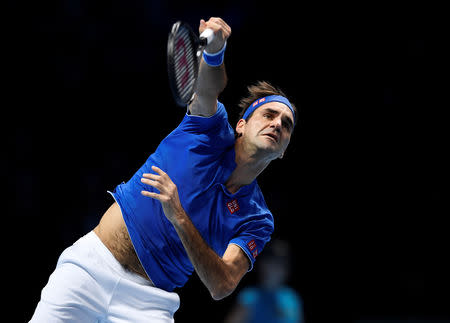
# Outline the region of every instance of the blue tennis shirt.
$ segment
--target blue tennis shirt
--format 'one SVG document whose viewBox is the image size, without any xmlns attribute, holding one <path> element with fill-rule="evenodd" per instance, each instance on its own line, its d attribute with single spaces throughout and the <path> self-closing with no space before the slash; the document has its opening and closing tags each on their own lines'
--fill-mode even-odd
<svg viewBox="0 0 450 323">
<path fill-rule="evenodd" d="M 228 117 L 224 105 L 218 102 L 217 112 L 212 117 L 203 117 L 186 114 L 179 126 L 164 139 L 143 165 L 128 182 L 118 185 L 112 194 L 120 207 L 131 239 L 139 259 L 144 269 L 156 287 L 169 291 L 184 285 L 194 269 L 182 244 L 173 226 L 165 217 L 161 204 L 158 200 L 143 196 L 141 190 L 158 191 L 154 188 L 141 182 L 142 173 L 154 173 L 150 166 L 156 166 L 166 172 L 177 187 L 181 204 L 202 237 L 221 258 L 229 244 L 236 244 L 243 250 L 250 260 L 252 270 L 256 256 L 261 252 L 273 231 L 273 217 L 266 204 L 262 193 L 256 181 L 243 187 L 233 195 L 229 193 L 224 184 L 235 168 L 234 132 L 228 121 Z"/>
</svg>

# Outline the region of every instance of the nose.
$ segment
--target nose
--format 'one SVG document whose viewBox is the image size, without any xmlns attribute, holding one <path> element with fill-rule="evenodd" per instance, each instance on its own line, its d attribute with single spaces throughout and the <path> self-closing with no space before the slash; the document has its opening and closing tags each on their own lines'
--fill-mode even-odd
<svg viewBox="0 0 450 323">
<path fill-rule="evenodd" d="M 273 118 L 271 122 L 270 127 L 275 129 L 278 133 L 279 132 L 281 131 L 282 123 L 281 118 L 279 117 L 275 117 L 277 118 Z"/>
</svg>

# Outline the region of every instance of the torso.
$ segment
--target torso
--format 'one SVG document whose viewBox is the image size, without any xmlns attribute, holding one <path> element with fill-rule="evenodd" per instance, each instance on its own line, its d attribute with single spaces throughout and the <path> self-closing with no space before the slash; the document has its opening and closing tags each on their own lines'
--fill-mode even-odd
<svg viewBox="0 0 450 323">
<path fill-rule="evenodd" d="M 109 250 L 120 264 L 126 269 L 138 274 L 144 278 L 149 279 L 144 270 L 136 254 L 123 218 L 121 210 L 118 204 L 114 203 L 104 214 L 94 231 L 103 243 Z"/>
<path fill-rule="evenodd" d="M 166 172 L 177 187 L 181 204 L 197 230 L 217 255 L 222 256 L 230 242 L 239 245 L 252 261 L 263 248 L 273 230 L 273 218 L 255 181 L 240 188 L 237 180 L 231 180 L 230 176 L 236 168 L 235 143 L 233 130 L 229 124 L 224 106 L 218 103 L 218 114 L 207 119 L 186 115 L 181 124 L 163 140 L 155 151 L 127 182 L 118 185 L 112 193 L 118 205 L 114 204 L 105 214 L 99 226 L 101 239 L 120 263 L 143 276 L 145 268 L 154 284 L 159 288 L 169 291 L 184 285 L 194 270 L 193 266 L 175 229 L 165 216 L 160 201 L 141 195 L 142 190 L 157 192 L 158 190 L 141 182 L 144 173 L 153 173 L 151 166 L 156 166 Z M 238 178 L 241 174 L 235 174 L 234 179 Z M 131 241 L 135 244 L 135 252 Z"/>
</svg>

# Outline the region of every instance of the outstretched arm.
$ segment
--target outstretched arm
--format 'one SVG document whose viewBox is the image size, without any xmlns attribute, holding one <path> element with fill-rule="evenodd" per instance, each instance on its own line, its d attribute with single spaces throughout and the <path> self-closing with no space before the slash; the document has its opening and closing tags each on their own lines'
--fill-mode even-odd
<svg viewBox="0 0 450 323">
<path fill-rule="evenodd" d="M 196 115 L 208 117 L 214 114 L 217 108 L 217 99 L 219 95 L 225 88 L 227 81 L 226 71 L 223 63 L 218 67 L 207 65 L 202 57 L 200 64 L 194 100 L 190 103 L 189 110 L 192 115 Z M 231 28 L 220 18 L 216 18 L 212 17 L 206 22 L 202 19 L 200 22 L 199 32 L 202 33 L 207 27 L 213 30 L 215 35 L 213 41 L 204 49 L 209 53 L 213 54 L 221 50 L 231 33 Z"/>
<path fill-rule="evenodd" d="M 237 246 L 233 244 L 229 245 L 222 258 L 217 255 L 208 245 L 204 240 L 184 210 L 180 202 L 176 186 L 167 174 L 157 167 L 153 166 L 152 169 L 157 174 L 143 174 L 142 182 L 158 189 L 160 193 L 144 191 L 140 192 L 145 196 L 160 200 L 166 217 L 173 225 L 197 273 L 201 280 L 208 289 L 213 299 L 219 300 L 231 294 L 237 286 L 239 282 L 248 270 L 250 264 L 249 260 L 243 251 Z"/>
</svg>

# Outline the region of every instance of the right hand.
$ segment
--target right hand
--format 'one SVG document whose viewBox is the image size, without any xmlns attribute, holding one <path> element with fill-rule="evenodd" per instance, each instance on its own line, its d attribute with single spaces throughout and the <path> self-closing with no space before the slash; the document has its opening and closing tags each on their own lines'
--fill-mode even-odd
<svg viewBox="0 0 450 323">
<path fill-rule="evenodd" d="M 207 21 L 201 19 L 199 29 L 200 34 L 207 28 L 213 29 L 214 33 L 214 38 L 211 43 L 206 46 L 205 49 L 208 53 L 214 54 L 222 49 L 226 41 L 231 34 L 231 29 L 225 21 L 220 18 L 212 17 Z"/>
</svg>

